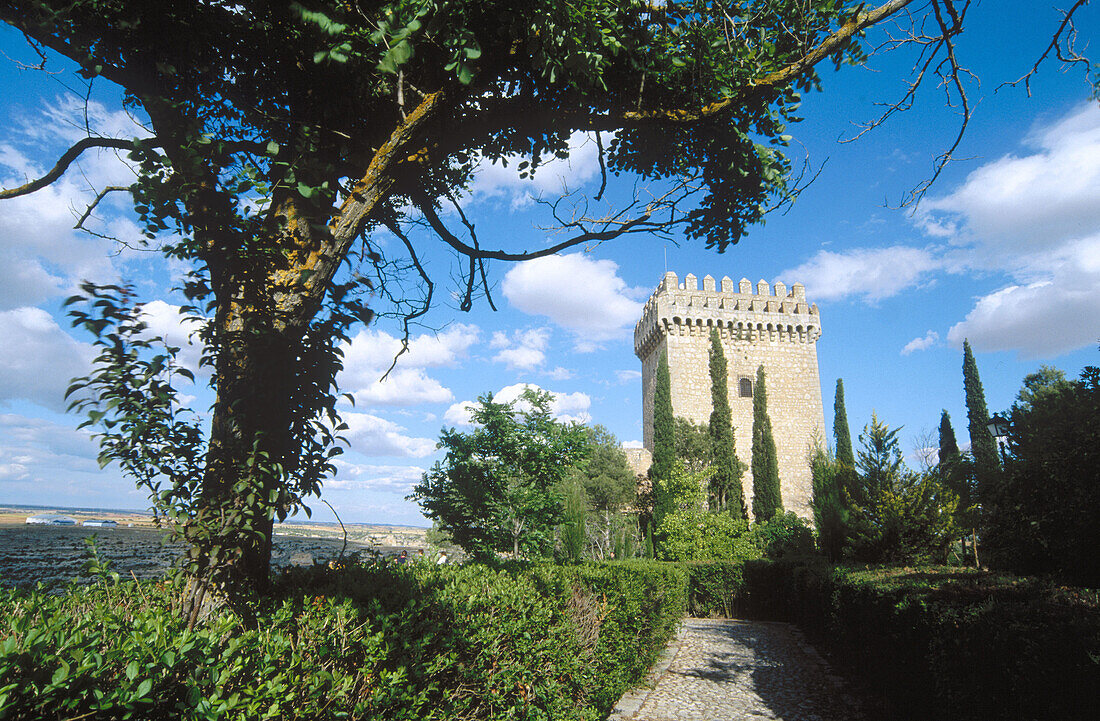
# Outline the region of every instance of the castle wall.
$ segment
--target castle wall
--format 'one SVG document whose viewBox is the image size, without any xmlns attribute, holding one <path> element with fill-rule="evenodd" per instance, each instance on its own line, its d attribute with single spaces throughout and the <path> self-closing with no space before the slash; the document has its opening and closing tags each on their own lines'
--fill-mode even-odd
<svg viewBox="0 0 1100 721">
<path fill-rule="evenodd" d="M 704 277 L 701 289 L 695 276 L 688 274 L 681 285 L 675 272 L 666 275 L 646 305 L 635 331 L 635 350 L 643 365 L 643 446 L 653 449 L 653 402 L 658 358 L 663 351 L 669 359 L 673 413 L 698 422 L 708 422 L 712 408 L 709 369 L 710 329 L 718 328 L 728 367 L 728 386 L 738 458 L 751 465 L 752 398 L 740 395 L 741 379 L 748 379 L 755 385 L 756 368 L 765 366 L 769 413 L 775 438 L 784 508 L 805 517 L 810 517 L 811 474 L 807 458 L 816 438 L 824 436 L 824 419 L 816 347 L 821 330 L 818 308 L 807 303 L 803 286 L 796 284 L 788 291 L 782 283 L 772 288 L 762 280 L 755 288 L 745 278 L 735 287 L 727 276 L 718 287 L 711 276 Z M 745 497 L 751 508 L 752 488 L 751 470 L 746 470 L 744 481 Z"/>
</svg>

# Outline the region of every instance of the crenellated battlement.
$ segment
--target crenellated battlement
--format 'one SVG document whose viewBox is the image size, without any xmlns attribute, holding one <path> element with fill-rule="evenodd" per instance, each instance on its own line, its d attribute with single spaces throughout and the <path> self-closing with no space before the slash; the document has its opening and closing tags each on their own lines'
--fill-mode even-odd
<svg viewBox="0 0 1100 721">
<path fill-rule="evenodd" d="M 710 274 L 700 279 L 690 274 L 681 279 L 669 271 L 645 304 L 635 331 L 635 351 L 642 363 L 643 446 L 652 452 L 654 403 L 658 362 L 662 355 L 668 358 L 671 402 L 674 414 L 698 423 L 709 423 L 712 410 L 712 382 L 710 376 L 711 331 L 716 328 L 727 364 L 727 389 L 737 454 L 743 462 L 751 464 L 754 402 L 758 369 L 764 367 L 767 379 L 767 407 L 774 433 L 784 507 L 806 517 L 810 515 L 811 477 L 806 459 L 825 428 L 817 355 L 817 342 L 822 332 L 818 307 L 808 302 L 803 284 L 770 284 L 762 280 L 755 284 L 744 278 L 735 284 L 728 276 L 716 281 Z M 743 477 L 744 498 L 752 498 L 751 466 Z"/>
<path fill-rule="evenodd" d="M 709 336 L 711 327 L 717 328 L 722 341 L 730 340 L 793 343 L 815 343 L 821 334 L 819 312 L 816 304 L 807 303 L 804 285 L 795 282 L 789 291 L 784 283 L 776 283 L 773 287 L 761 279 L 755 286 L 745 277 L 736 286 L 728 276 L 722 278 L 719 286 L 711 275 L 703 277 L 701 289 L 696 275 L 688 274 L 681 283 L 676 273 L 668 271 L 644 306 L 642 316 L 635 328 L 635 352 L 640 357 L 646 357 L 664 336 Z"/>
</svg>

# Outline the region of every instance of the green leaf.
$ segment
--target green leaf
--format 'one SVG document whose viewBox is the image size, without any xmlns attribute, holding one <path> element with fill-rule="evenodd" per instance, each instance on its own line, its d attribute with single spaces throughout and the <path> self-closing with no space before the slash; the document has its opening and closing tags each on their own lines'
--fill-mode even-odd
<svg viewBox="0 0 1100 721">
<path fill-rule="evenodd" d="M 460 82 L 465 85 L 469 85 L 471 83 L 474 76 L 474 72 L 472 68 L 465 63 L 459 63 L 457 69 L 457 75 Z"/>
<path fill-rule="evenodd" d="M 146 678 L 138 685 L 137 692 L 138 698 L 143 698 L 147 696 L 151 690 L 153 685 L 153 680 L 150 678 Z"/>
<path fill-rule="evenodd" d="M 136 677 L 138 673 L 139 667 L 137 660 L 132 660 L 127 666 L 125 670 L 125 674 L 128 680 L 133 681 Z"/>
</svg>

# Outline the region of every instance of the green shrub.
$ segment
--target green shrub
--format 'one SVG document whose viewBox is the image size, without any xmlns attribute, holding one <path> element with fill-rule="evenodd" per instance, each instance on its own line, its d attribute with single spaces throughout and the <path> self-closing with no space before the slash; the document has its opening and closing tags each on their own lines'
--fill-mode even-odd
<svg viewBox="0 0 1100 721">
<path fill-rule="evenodd" d="M 813 532 L 806 521 L 793 512 L 789 512 L 777 514 L 770 519 L 753 527 L 753 533 L 766 558 L 775 559 L 794 554 L 813 554 L 815 547 Z"/>
<path fill-rule="evenodd" d="M 251 622 L 223 611 L 198 630 L 188 631 L 170 606 L 179 589 L 155 583 L 118 583 L 58 593 L 0 591 L 0 718 L 287 719 L 593 719 L 604 718 L 614 701 L 645 672 L 673 632 L 686 607 L 687 573 L 668 564 L 626 562 L 596 566 L 441 567 L 429 564 L 354 566 L 336 571 L 324 568 L 296 569 L 279 579 L 273 600 L 255 610 Z"/>
<path fill-rule="evenodd" d="M 744 607 L 751 615 L 796 622 L 818 644 L 883 695 L 886 717 L 901 719 L 1094 719 L 1100 710 L 1095 690 L 1100 687 L 1100 595 L 1095 591 L 1052 587 L 1036 581 L 972 570 L 924 567 L 835 568 L 821 561 L 746 562 Z"/>
<path fill-rule="evenodd" d="M 696 505 L 690 505 L 663 516 L 657 528 L 657 556 L 663 560 L 676 561 L 701 561 L 742 560 L 761 557 L 762 553 L 754 536 L 750 533 L 747 521 L 736 519 L 726 513 L 711 513 Z"/>
<path fill-rule="evenodd" d="M 744 589 L 743 560 L 729 560 L 725 561 L 691 562 L 682 564 L 689 576 L 689 591 L 688 608 L 691 616 L 701 618 L 714 617 L 731 618 L 738 615 L 739 601 Z"/>
</svg>

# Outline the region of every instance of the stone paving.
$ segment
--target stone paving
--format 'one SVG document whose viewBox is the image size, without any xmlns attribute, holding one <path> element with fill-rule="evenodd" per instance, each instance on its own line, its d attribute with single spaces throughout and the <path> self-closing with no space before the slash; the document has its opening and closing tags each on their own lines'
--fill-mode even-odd
<svg viewBox="0 0 1100 721">
<path fill-rule="evenodd" d="M 742 719 L 780 719 L 784 721 L 854 721 L 867 719 L 860 701 L 828 667 L 796 627 L 785 623 L 708 619 L 685 619 L 677 636 L 641 687 L 623 696 L 608 721 L 734 721 Z"/>
</svg>

